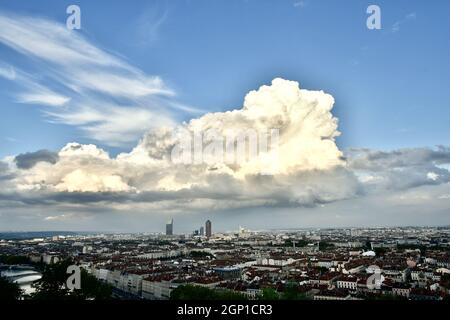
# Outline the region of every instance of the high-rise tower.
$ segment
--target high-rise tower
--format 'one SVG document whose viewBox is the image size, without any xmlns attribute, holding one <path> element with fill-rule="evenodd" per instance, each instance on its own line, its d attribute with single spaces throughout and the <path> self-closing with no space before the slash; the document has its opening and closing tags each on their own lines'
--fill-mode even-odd
<svg viewBox="0 0 450 320">
<path fill-rule="evenodd" d="M 212 233 L 212 225 L 210 220 L 207 220 L 205 224 L 206 236 L 207 237 L 211 237 Z"/>
<path fill-rule="evenodd" d="M 173 217 L 171 220 L 170 219 L 166 225 L 166 235 L 173 235 Z"/>
</svg>

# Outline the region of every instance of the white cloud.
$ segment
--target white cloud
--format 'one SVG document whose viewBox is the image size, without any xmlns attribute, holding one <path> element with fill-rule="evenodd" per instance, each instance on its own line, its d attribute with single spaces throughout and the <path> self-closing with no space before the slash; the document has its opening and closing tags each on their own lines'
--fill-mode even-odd
<svg viewBox="0 0 450 320">
<path fill-rule="evenodd" d="M 14 81 L 23 90 L 16 95 L 16 102 L 61 108 L 43 108 L 47 121 L 76 126 L 89 138 L 114 146 L 126 145 L 137 140 L 145 132 L 155 127 L 155 124 L 172 124 L 177 112 L 196 113 L 200 110 L 183 105 L 174 100 L 175 92 L 158 76 L 150 75 L 131 65 L 123 58 L 106 51 L 88 41 L 79 31 L 67 29 L 64 24 L 41 18 L 35 18 L 7 13 L 0 11 L 0 42 L 8 46 L 28 58 L 40 61 L 34 64 L 34 69 L 25 72 L 8 65 L 0 66 L 0 76 Z"/>
<path fill-rule="evenodd" d="M 149 7 L 141 13 L 142 14 L 138 17 L 134 27 L 137 33 L 137 41 L 139 45 L 148 45 L 153 43 L 158 40 L 159 33 L 161 28 L 166 21 L 168 17 L 168 10 L 166 6 L 163 10 L 156 5 Z"/>
<path fill-rule="evenodd" d="M 34 77 L 20 70 L 16 70 L 13 66 L 5 64 L 0 69 L 0 75 L 9 80 L 13 81 L 20 86 L 26 89 L 26 91 L 18 94 L 17 97 L 17 102 L 24 103 L 45 105 L 54 107 L 57 106 L 62 106 L 69 102 L 70 98 L 59 94 L 40 84 L 38 82 Z"/>
<path fill-rule="evenodd" d="M 297 82 L 276 79 L 271 83 L 247 94 L 242 108 L 225 112 L 209 113 L 185 123 L 153 129 L 145 135 L 133 150 L 113 158 L 105 151 L 94 145 L 68 144 L 47 162 L 48 155 L 42 152 L 21 156 L 32 164 L 17 166 L 13 156 L 0 162 L 0 207 L 10 209 L 38 208 L 61 213 L 48 215 L 47 221 L 66 220 L 65 214 L 72 214 L 97 213 L 138 212 L 152 215 L 165 214 L 183 214 L 201 212 L 249 212 L 263 208 L 301 212 L 313 207 L 320 211 L 325 202 L 328 210 L 340 209 L 334 213 L 342 217 L 343 224 L 349 221 L 346 212 L 358 212 L 374 223 L 385 223 L 377 214 L 385 209 L 389 214 L 402 213 L 395 220 L 398 224 L 412 212 L 417 216 L 425 207 L 435 211 L 435 216 L 443 221 L 448 210 L 450 148 L 442 146 L 434 148 L 414 148 L 385 151 L 365 149 L 354 149 L 344 153 L 336 146 L 335 139 L 339 134 L 337 120 L 332 113 L 334 98 L 323 92 L 300 89 Z M 171 151 L 178 141 L 180 134 L 213 128 L 219 132 L 249 128 L 263 130 L 279 127 L 279 161 L 275 167 L 266 154 L 240 163 L 194 164 L 174 164 L 171 160 Z M 87 118 L 102 119 L 93 110 L 86 110 L 93 113 Z M 75 117 L 71 121 L 86 121 Z M 124 125 L 118 119 L 116 125 Z"/>
<path fill-rule="evenodd" d="M 362 149 L 353 149 L 346 153 L 348 160 L 348 168 L 354 172 L 364 184 L 366 190 L 371 192 L 376 191 L 401 190 L 418 187 L 424 185 L 436 185 L 450 182 L 450 173 L 445 167 L 450 161 L 450 148 L 441 146 L 434 149 L 428 148 L 408 148 L 389 151 L 385 151 Z"/>
<path fill-rule="evenodd" d="M 294 2 L 293 6 L 297 8 L 304 8 L 307 4 L 307 2 L 302 0 L 303 1 L 298 1 Z"/>
<path fill-rule="evenodd" d="M 18 102 L 30 104 L 38 104 L 50 106 L 62 106 L 66 104 L 70 101 L 70 98 L 62 96 L 56 94 L 46 93 L 48 94 L 40 93 L 28 93 L 24 94 L 20 94 L 18 97 Z"/>
<path fill-rule="evenodd" d="M 13 80 L 16 78 L 16 74 L 14 69 L 12 66 L 8 65 L 0 65 L 0 76 L 9 80 Z"/>
<path fill-rule="evenodd" d="M 92 64 L 110 67 L 123 67 L 127 69 L 130 68 L 120 60 L 87 42 L 75 32 L 68 30 L 63 24 L 59 24 L 42 18 L 33 18 L 4 12 L 0 14 L 0 41 L 25 55 L 30 56 L 44 60 L 48 62 L 63 66 Z"/>
<path fill-rule="evenodd" d="M 76 213 L 70 212 L 72 213 L 67 213 L 56 215 L 46 216 L 44 219 L 44 221 L 51 221 L 58 222 L 62 221 L 73 220 L 88 219 L 89 217 L 89 215 L 84 214 L 80 213 Z"/>
<path fill-rule="evenodd" d="M 416 19 L 417 16 L 415 12 L 413 12 L 408 14 L 404 17 L 404 18 L 394 23 L 391 29 L 391 32 L 395 33 L 399 31 L 400 31 L 400 27 L 407 22 L 412 20 Z"/>
<path fill-rule="evenodd" d="M 427 178 L 433 181 L 437 181 L 439 177 L 439 175 L 433 172 L 428 172 L 427 174 Z"/>
<path fill-rule="evenodd" d="M 43 192 L 93 192 L 100 193 L 107 192 L 128 193 L 139 197 L 136 201 L 163 202 L 165 207 L 168 201 L 175 205 L 181 201 L 189 200 L 185 207 L 206 206 L 210 208 L 241 207 L 266 204 L 273 206 L 294 206 L 313 205 L 353 197 L 358 191 L 359 181 L 346 169 L 342 153 L 337 147 L 334 139 L 340 134 L 337 130 L 337 120 L 331 113 L 334 101 L 333 97 L 321 91 L 300 90 L 298 82 L 275 79 L 270 86 L 264 86 L 247 94 L 242 109 L 219 113 L 210 113 L 184 124 L 150 131 L 132 151 L 112 158 L 104 151 L 93 145 L 69 144 L 60 151 L 57 163 L 39 162 L 28 170 L 21 170 L 15 181 L 22 190 L 39 190 Z M 170 156 L 172 149 L 178 141 L 175 132 L 181 133 L 207 130 L 212 128 L 223 135 L 230 130 L 242 130 L 253 129 L 263 131 L 273 128 L 280 129 L 278 152 L 278 157 L 274 159 L 273 150 L 240 163 L 192 164 L 174 164 Z M 160 195 L 161 199 L 155 198 L 155 192 Z M 126 119 L 123 114 L 117 119 Z"/>
<path fill-rule="evenodd" d="M 92 202 L 110 203 L 113 208 L 125 200 L 131 206 L 145 205 L 151 210 L 175 211 L 208 209 L 212 210 L 261 206 L 295 207 L 300 206 L 312 206 L 357 197 L 366 194 L 383 194 L 413 189 L 422 186 L 436 186 L 450 182 L 450 173 L 443 167 L 450 163 L 450 149 L 442 146 L 433 149 L 423 148 L 382 151 L 363 149 L 352 149 L 344 155 L 337 147 L 334 139 L 339 135 L 337 119 L 331 113 L 334 102 L 333 97 L 321 91 L 300 90 L 298 82 L 275 79 L 270 86 L 264 86 L 247 94 L 242 108 L 227 112 L 209 113 L 180 125 L 171 125 L 149 131 L 132 151 L 111 158 L 108 153 L 94 145 L 84 145 L 70 143 L 57 153 L 57 161 L 34 161 L 30 168 L 16 171 L 13 181 L 17 189 L 43 193 L 43 197 L 60 198 L 59 194 L 69 193 L 76 198 L 80 192 L 94 194 L 86 199 Z M 238 163 L 219 162 L 215 163 L 177 164 L 171 160 L 171 151 L 185 134 L 214 129 L 220 134 L 247 129 L 265 131 L 272 128 L 279 128 L 279 141 L 276 158 L 271 150 Z M 127 126 L 120 121 L 126 118 L 124 113 L 111 116 L 118 125 Z M 98 134 L 109 134 L 105 126 Z M 102 119 L 94 113 L 87 118 Z M 409 199 L 399 194 L 403 203 Z M 86 121 L 75 117 L 71 121 Z"/>
<path fill-rule="evenodd" d="M 87 172 L 80 169 L 76 169 L 63 177 L 61 183 L 55 186 L 56 190 L 62 191 L 75 192 L 79 191 L 82 192 L 103 192 L 114 191 L 116 192 L 129 191 L 130 187 L 125 183 L 119 175 L 110 175 L 100 174 L 98 175 L 93 172 Z"/>
<path fill-rule="evenodd" d="M 119 146 L 127 144 L 128 142 L 135 141 L 142 135 L 142 131 L 149 130 L 156 125 L 170 125 L 174 122 L 162 111 L 158 114 L 144 108 L 128 107 L 120 107 L 107 105 L 103 105 L 98 107 L 80 106 L 77 111 L 61 113 L 52 111 L 44 112 L 51 117 L 54 121 L 76 126 L 78 126 L 90 137 L 98 141 L 103 141 L 107 144 L 113 146 Z"/>
</svg>

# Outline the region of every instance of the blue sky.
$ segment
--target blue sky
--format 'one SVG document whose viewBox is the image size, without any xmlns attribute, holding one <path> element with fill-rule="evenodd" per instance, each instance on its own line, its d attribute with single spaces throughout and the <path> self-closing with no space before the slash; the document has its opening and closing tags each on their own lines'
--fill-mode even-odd
<svg viewBox="0 0 450 320">
<path fill-rule="evenodd" d="M 382 11 L 382 30 L 368 30 L 365 23 L 369 1 L 347 1 L 344 6 L 341 1 L 241 1 L 133 1 L 133 6 L 124 1 L 10 1 L 0 0 L 1 12 L 12 12 L 26 16 L 40 16 L 64 24 L 67 16 L 65 9 L 70 4 L 79 4 L 82 14 L 82 30 L 78 31 L 94 45 L 120 56 L 147 74 L 159 76 L 175 90 L 179 102 L 208 111 L 223 111 L 240 107 L 246 93 L 278 77 L 299 81 L 303 88 L 326 91 L 336 98 L 334 113 L 340 120 L 340 131 L 344 134 L 337 140 L 340 147 L 366 147 L 383 149 L 448 144 L 450 133 L 450 102 L 448 89 L 450 85 L 450 45 L 448 39 L 450 4 L 446 1 L 434 1 L 432 6 L 426 1 L 376 1 Z M 18 103 L 14 96 L 17 86 L 6 79 L 0 77 L 0 157 L 38 149 L 59 149 L 69 141 L 92 142 L 91 138 L 74 126 L 49 122 L 42 114 L 42 106 Z M 0 56 L 2 61 L 31 72 L 39 72 L 31 59 L 0 43 Z M 113 153 L 131 148 L 135 143 L 128 143 L 116 148 L 100 143 L 96 142 Z M 190 119 L 192 115 L 179 112 L 178 119 Z M 399 29 L 395 32 L 393 26 L 399 22 Z"/>
</svg>

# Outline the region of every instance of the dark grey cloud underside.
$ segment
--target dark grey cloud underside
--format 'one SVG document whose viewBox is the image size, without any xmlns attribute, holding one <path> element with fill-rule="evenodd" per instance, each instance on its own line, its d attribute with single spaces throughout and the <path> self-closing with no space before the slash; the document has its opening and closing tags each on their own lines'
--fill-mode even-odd
<svg viewBox="0 0 450 320">
<path fill-rule="evenodd" d="M 14 160 L 18 168 L 23 169 L 30 169 L 35 166 L 39 162 L 46 162 L 54 164 L 60 159 L 57 153 L 47 150 L 38 150 L 40 151 L 26 153 L 17 155 Z"/>
<path fill-rule="evenodd" d="M 13 179 L 16 176 L 10 172 L 9 169 L 8 165 L 4 162 L 0 161 L 0 181 L 4 181 Z"/>
<path fill-rule="evenodd" d="M 348 151 L 347 158 L 352 169 L 370 170 L 375 171 L 395 168 L 399 168 L 421 166 L 426 166 L 431 164 L 440 165 L 450 163 L 450 147 L 444 146 L 437 146 L 437 149 L 425 148 L 407 148 L 390 151 L 385 151 L 365 149 L 351 149 Z"/>
</svg>

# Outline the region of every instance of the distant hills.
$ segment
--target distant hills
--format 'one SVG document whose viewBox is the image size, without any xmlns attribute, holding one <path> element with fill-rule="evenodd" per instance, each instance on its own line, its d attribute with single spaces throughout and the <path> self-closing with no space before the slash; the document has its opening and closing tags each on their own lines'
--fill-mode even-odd
<svg viewBox="0 0 450 320">
<path fill-rule="evenodd" d="M 23 240 L 37 238 L 44 238 L 56 236 L 60 235 L 63 236 L 72 236 L 76 235 L 87 234 L 86 232 L 82 232 L 60 231 L 36 231 L 30 232 L 32 231 L 28 232 L 0 232 L 0 240 Z"/>
</svg>

